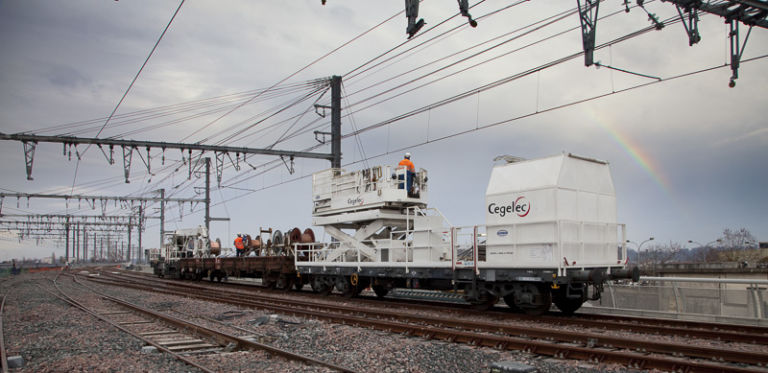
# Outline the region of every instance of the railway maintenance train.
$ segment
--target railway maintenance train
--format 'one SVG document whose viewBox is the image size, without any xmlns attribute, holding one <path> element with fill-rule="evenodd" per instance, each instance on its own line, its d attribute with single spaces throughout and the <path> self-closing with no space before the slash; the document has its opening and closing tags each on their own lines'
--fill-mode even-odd
<svg viewBox="0 0 768 373">
<path fill-rule="evenodd" d="M 493 168 L 486 192 L 485 225 L 453 227 L 436 208 L 427 207 L 428 185 L 427 171 L 423 169 L 409 175 L 404 167 L 380 166 L 349 172 L 339 169 L 329 169 L 313 174 L 313 225 L 322 228 L 332 239 L 330 243 L 315 242 L 314 231 L 295 228 L 282 232 L 262 229 L 249 250 L 252 254 L 239 257 L 224 257 L 208 253 L 179 255 L 179 245 L 168 246 L 164 257 L 153 264 L 156 274 L 170 277 L 221 280 L 230 277 L 260 277 L 266 286 L 301 289 L 308 284 L 316 293 L 329 294 L 335 290 L 350 298 L 369 287 L 381 298 L 394 288 L 413 288 L 460 292 L 465 300 L 480 309 L 495 305 L 501 298 L 511 308 L 530 314 L 542 314 L 554 303 L 563 313 L 572 314 L 587 300 L 599 300 L 603 285 L 607 280 L 626 279 L 638 280 L 639 272 L 636 267 L 627 267 L 625 226 L 616 222 L 616 197 L 607 162 L 565 153 L 535 160 L 499 157 L 506 161 Z"/>
</svg>

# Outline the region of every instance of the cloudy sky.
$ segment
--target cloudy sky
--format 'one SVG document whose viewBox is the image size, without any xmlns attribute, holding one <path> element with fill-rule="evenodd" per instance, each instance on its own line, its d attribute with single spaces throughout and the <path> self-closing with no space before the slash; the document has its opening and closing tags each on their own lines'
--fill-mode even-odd
<svg viewBox="0 0 768 373">
<path fill-rule="evenodd" d="M 748 228 L 759 240 L 768 240 L 768 73 L 768 32 L 755 27 L 745 48 L 736 87 L 729 88 L 727 27 L 719 17 L 701 16 L 701 42 L 691 48 L 680 22 L 596 50 L 595 60 L 609 66 L 654 77 L 661 81 L 605 68 L 585 67 L 582 56 L 552 63 L 581 51 L 581 40 L 573 1 L 470 1 L 480 26 L 470 29 L 451 1 L 424 0 L 419 13 L 428 23 L 416 38 L 406 40 L 402 1 L 351 1 L 347 0 L 271 2 L 235 1 L 186 1 L 112 120 L 101 130 L 179 5 L 177 1 L 76 1 L 0 0 L 0 132 L 180 142 L 301 150 L 317 145 L 312 130 L 329 131 L 329 121 L 312 112 L 312 103 L 329 104 L 329 95 L 318 81 L 341 74 L 344 84 L 343 134 L 365 129 L 360 135 L 343 141 L 343 166 L 349 170 L 397 162 L 405 149 L 414 154 L 413 162 L 430 173 L 430 205 L 439 208 L 454 225 L 483 224 L 485 191 L 495 155 L 507 154 L 531 158 L 569 152 L 610 161 L 617 197 L 619 221 L 627 225 L 628 238 L 639 243 L 652 235 L 657 243 L 716 240 L 724 228 Z M 26 181 L 22 143 L 2 141 L 1 192 L 150 196 L 161 187 L 176 198 L 200 198 L 201 173 L 190 174 L 178 151 L 153 151 L 150 174 L 139 155 L 134 154 L 129 185 L 124 182 L 121 149 L 115 149 L 116 164 L 110 166 L 99 148 L 80 146 L 65 157 L 61 144 L 39 143 L 34 160 L 33 181 Z M 330 166 L 326 161 L 296 159 L 292 175 L 279 159 L 251 156 L 238 172 L 227 159 L 220 186 L 212 191 L 214 217 L 229 217 L 229 222 L 212 222 L 212 235 L 228 242 L 236 232 L 256 232 L 260 227 L 281 229 L 311 226 L 311 174 Z M 647 13 L 638 7 L 624 14 L 620 0 L 602 5 L 596 44 L 603 45 L 650 26 Z M 91 206 L 83 202 L 4 198 L 2 214 L 129 214 L 118 206 Z M 23 240 L 5 234 L 0 241 L 0 259 L 63 255 L 63 248 L 52 241 Z M 202 225 L 202 206 L 170 204 L 167 211 L 167 230 Z M 646 10 L 664 21 L 677 13 L 671 4 L 647 1 Z M 149 220 L 143 241 L 144 248 L 159 245 L 158 220 Z M 434 104 L 467 93 L 460 99 L 439 106 Z M 416 109 L 418 113 L 396 121 L 389 121 Z M 157 205 L 149 205 L 149 215 L 157 216 Z"/>
</svg>

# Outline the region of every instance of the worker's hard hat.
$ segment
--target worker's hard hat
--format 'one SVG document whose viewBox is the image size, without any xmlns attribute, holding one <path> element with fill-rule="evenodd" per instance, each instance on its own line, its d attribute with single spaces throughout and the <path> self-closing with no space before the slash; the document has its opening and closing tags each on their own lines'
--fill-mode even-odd
<svg viewBox="0 0 768 373">
<path fill-rule="evenodd" d="M 411 153 L 410 152 L 406 152 L 404 156 L 406 159 L 410 159 L 411 155 Z"/>
</svg>

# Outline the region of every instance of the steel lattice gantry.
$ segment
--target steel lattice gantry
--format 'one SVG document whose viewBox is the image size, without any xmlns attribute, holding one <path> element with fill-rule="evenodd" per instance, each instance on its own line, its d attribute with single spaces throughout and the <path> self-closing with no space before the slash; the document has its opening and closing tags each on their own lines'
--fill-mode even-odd
<svg viewBox="0 0 768 373">
<path fill-rule="evenodd" d="M 719 16 L 730 26 L 731 52 L 731 68 L 733 72 L 730 82 L 731 87 L 735 86 L 735 81 L 738 77 L 738 69 L 744 47 L 754 26 L 768 29 L 768 0 L 660 0 L 672 4 L 676 7 L 689 39 L 689 46 L 698 43 L 701 39 L 698 29 L 699 14 L 703 12 Z M 594 55 L 599 6 L 607 0 L 576 0 L 581 28 L 585 65 L 590 66 L 594 64 Z M 409 39 L 414 36 L 425 23 L 423 19 L 419 19 L 419 0 L 405 0 L 405 13 L 408 20 L 406 31 Z M 477 23 L 469 13 L 470 6 L 468 0 L 458 0 L 460 14 L 468 19 L 471 26 L 476 27 Z M 636 4 L 646 12 L 654 27 L 660 29 L 665 26 L 654 14 L 645 9 L 645 0 L 635 0 Z M 739 26 L 740 22 L 750 28 L 742 44 L 740 43 Z M 626 12 L 630 12 L 630 0 L 621 0 L 625 7 Z"/>
<path fill-rule="evenodd" d="M 182 158 L 187 152 L 190 179 L 194 169 L 201 164 L 204 152 L 212 152 L 215 156 L 217 176 L 217 180 L 220 186 L 225 158 L 228 158 L 236 170 L 240 170 L 240 155 L 245 163 L 247 155 L 260 155 L 277 156 L 284 160 L 289 159 L 291 164 L 288 169 L 293 173 L 293 162 L 295 158 L 324 159 L 330 161 L 333 168 L 341 168 L 341 92 L 342 76 L 333 76 L 328 79 L 332 94 L 331 105 L 331 153 L 323 153 L 304 151 L 282 150 L 267 148 L 257 148 L 211 145 L 196 143 L 184 143 L 106 138 L 89 138 L 70 136 L 47 136 L 23 133 L 10 134 L 0 133 L 0 140 L 19 141 L 23 143 L 27 179 L 32 181 L 32 170 L 36 146 L 39 142 L 56 143 L 63 143 L 63 153 L 67 156 L 67 147 L 70 147 L 69 157 L 71 158 L 71 147 L 75 146 L 75 155 L 79 160 L 81 156 L 76 147 L 81 144 L 98 146 L 106 158 L 109 164 L 115 164 L 114 147 L 118 146 L 122 148 L 125 182 L 128 184 L 134 151 L 138 154 L 148 171 L 151 172 L 151 149 L 160 149 L 164 155 L 166 149 L 179 149 L 182 153 Z M 141 147 L 146 150 L 146 159 L 140 151 Z M 199 152 L 196 158 L 192 156 L 192 151 Z M 235 153 L 235 160 L 231 155 Z"/>
<path fill-rule="evenodd" d="M 698 29 L 699 14 L 703 12 L 719 16 L 730 26 L 730 64 L 732 72 L 729 85 L 733 87 L 738 76 L 738 70 L 742 55 L 750 34 L 753 27 L 768 28 L 768 0 L 716 0 L 712 1 L 694 0 L 660 0 L 663 2 L 672 3 L 676 8 L 688 37 L 691 46 L 699 42 L 701 38 Z M 585 65 L 590 67 L 594 62 L 595 37 L 598 19 L 598 12 L 600 4 L 603 0 L 576 0 L 579 11 L 579 18 L 581 26 Z M 655 16 L 644 8 L 644 0 L 636 0 L 637 6 L 641 8 L 646 12 L 656 28 L 660 29 L 665 26 Z M 739 23 L 750 27 L 742 43 L 740 39 Z M 623 0 L 627 13 L 630 9 L 629 0 Z"/>
</svg>

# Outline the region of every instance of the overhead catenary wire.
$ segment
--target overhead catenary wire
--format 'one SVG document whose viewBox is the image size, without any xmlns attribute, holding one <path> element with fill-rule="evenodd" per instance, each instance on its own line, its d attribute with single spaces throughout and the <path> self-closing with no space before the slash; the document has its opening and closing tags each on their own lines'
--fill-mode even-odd
<svg viewBox="0 0 768 373">
<path fill-rule="evenodd" d="M 276 87 L 268 92 L 263 92 L 267 89 L 260 89 L 235 93 L 173 104 L 127 112 L 114 115 L 111 122 L 112 126 L 136 123 L 146 120 L 198 109 L 207 108 L 213 106 L 230 104 L 236 102 L 246 99 L 261 92 L 263 99 L 270 99 L 276 96 L 284 95 L 301 90 L 304 85 L 309 85 L 308 81 L 289 85 L 285 85 Z M 77 132 L 65 132 L 68 131 L 95 131 L 97 127 L 105 121 L 107 117 L 90 119 L 59 124 L 41 128 L 35 131 L 37 133 L 53 133 L 65 135 L 75 134 Z M 122 120 L 116 123 L 115 120 Z"/>
<path fill-rule="evenodd" d="M 466 52 L 502 38 L 506 36 L 512 35 L 532 27 L 542 24 L 533 30 L 508 39 L 460 61 L 449 64 L 444 67 L 445 68 L 452 66 L 476 56 L 494 49 L 502 45 L 520 38 L 531 33 L 533 31 L 537 31 L 549 26 L 562 19 L 575 13 L 577 9 L 570 9 L 537 21 L 500 35 L 447 55 L 430 61 L 405 71 L 399 73 L 357 90 L 350 93 L 349 96 L 353 96 L 378 86 L 384 83 L 404 76 L 440 62 L 459 55 Z"/>
<path fill-rule="evenodd" d="M 185 1 L 186 0 L 181 0 L 181 1 L 167 24 L 148 55 L 126 90 L 117 104 L 95 136 L 98 137 L 107 125 L 122 103 L 128 94 L 143 70 L 146 66 L 149 60 L 157 48 L 160 42 L 168 30 L 179 12 Z"/>
<path fill-rule="evenodd" d="M 489 47 L 481 51 L 414 78 L 393 88 L 375 94 L 357 101 L 347 108 L 348 111 L 350 108 L 379 97 L 422 80 L 427 77 L 472 59 L 490 51 L 506 43 L 513 41 L 561 21 L 577 12 L 577 8 L 561 13 L 554 17 L 547 17 L 547 22 L 513 37 Z M 373 103 L 369 105 L 357 110 L 358 112 L 378 105 L 440 81 L 467 71 L 534 46 L 565 35 L 570 32 L 578 31 L 580 26 L 575 26 L 555 33 L 511 50 L 452 72 L 441 77 L 407 90 L 398 92 L 391 96 Z M 601 20 L 621 14 L 625 10 L 620 10 L 601 17 Z M 533 26 L 538 24 L 542 21 L 538 21 L 527 26 Z"/>
<path fill-rule="evenodd" d="M 296 137 L 297 136 L 303 132 L 298 131 L 290 134 L 286 134 L 282 136 L 281 136 L 283 140 L 285 140 Z M 136 134 L 141 133 L 140 129 L 130 132 L 126 132 L 123 134 Z M 316 120 L 309 124 L 310 125 L 317 122 L 317 120 Z M 305 129 L 309 126 L 304 126 Z M 248 135 L 243 134 L 243 137 Z M 317 126 L 313 127 L 316 128 L 316 127 Z"/>
<path fill-rule="evenodd" d="M 284 137 L 287 139 L 289 139 L 304 133 L 321 128 L 325 125 L 323 124 L 316 125 L 314 126 L 310 126 L 315 123 L 319 121 L 317 119 L 305 126 L 305 131 L 298 131 L 291 135 Z M 347 105 L 343 109 L 345 113 L 343 116 L 345 119 L 354 113 L 348 110 L 355 104 L 349 104 L 347 100 Z M 572 14 L 577 10 L 572 10 L 564 13 L 568 14 Z M 562 17 L 562 13 L 558 15 L 558 20 Z M 535 25 L 541 22 L 541 21 L 533 23 Z M 499 11 L 497 9 L 494 13 Z M 547 18 L 553 18 L 552 16 Z M 524 29 L 524 27 L 520 29 Z"/>
<path fill-rule="evenodd" d="M 355 141 L 361 156 L 361 159 L 365 160 L 367 158 L 365 150 L 361 140 L 360 136 L 355 136 Z M 352 126 L 353 131 L 358 131 L 358 127 L 356 122 L 355 117 L 350 114 L 349 116 L 350 122 Z M 346 92 L 342 84 L 342 93 L 344 93 L 342 96 L 346 102 L 347 100 L 348 102 Z M 369 168 L 367 162 L 364 162 L 365 168 Z"/>
<path fill-rule="evenodd" d="M 179 5 L 151 50 L 149 54 L 124 93 L 119 101 L 95 136 L 98 137 L 107 125 L 122 103 L 141 73 L 169 28 L 185 1 L 186 0 L 181 0 Z M 79 157 L 76 165 L 74 173 L 71 191 L 70 193 L 74 193 L 74 189 L 76 182 L 80 162 Z M 84 150 L 83 155 L 84 155 L 90 147 L 90 145 Z"/>
<path fill-rule="evenodd" d="M 371 69 L 372 67 L 367 68 L 360 72 L 357 72 L 377 60 L 389 54 L 403 46 L 414 41 L 433 30 L 441 26 L 462 13 L 456 13 L 451 16 L 439 22 L 435 25 L 425 30 L 420 32 L 414 37 L 400 43 L 386 51 L 367 61 L 346 73 L 343 76 L 351 79 L 362 73 Z M 471 9 L 485 2 L 487 0 L 480 0 L 469 8 Z"/>
<path fill-rule="evenodd" d="M 309 63 L 298 70 L 290 74 L 271 86 L 270 88 L 277 86 L 287 81 L 318 62 L 326 58 L 334 53 L 359 39 L 374 30 L 393 19 L 404 12 L 403 10 L 387 18 L 378 24 L 357 35 L 351 39 L 343 43 L 339 46 L 314 60 Z M 214 124 L 250 102 L 250 100 L 235 107 L 223 114 L 219 117 L 181 139 L 182 142 L 186 140 Z M 258 95 L 254 97 L 255 99 Z"/>
<path fill-rule="evenodd" d="M 292 134 L 299 134 L 295 131 L 291 132 L 289 131 L 285 131 L 278 141 L 285 140 L 289 139 Z M 298 121 L 291 123 L 291 129 L 298 125 Z M 359 133 L 359 130 L 356 125 L 352 132 L 355 133 Z M 351 106 L 348 100 L 345 104 L 347 108 L 351 107 Z M 349 113 L 344 115 L 351 115 L 355 113 L 350 111 Z M 313 126 L 314 124 L 318 123 L 316 120 L 311 122 Z M 356 141 L 359 141 L 360 137 L 356 135 Z M 303 129 L 308 129 L 309 127 L 304 126 Z M 363 159 L 370 159 L 367 156 Z M 230 167 L 229 165 L 225 167 Z M 349 117 L 352 119 L 353 117 Z M 277 144 L 277 142 L 274 143 Z"/>
<path fill-rule="evenodd" d="M 270 114 L 263 113 L 264 117 L 250 124 L 244 128 L 240 129 L 216 142 L 216 144 L 222 144 L 238 137 L 242 135 L 247 131 L 266 121 L 266 120 L 274 117 L 279 114 L 284 112 L 289 109 L 313 97 L 326 91 L 328 87 L 316 87 L 315 89 L 299 97 L 284 105 L 282 105 Z M 248 121 L 255 119 L 256 118 L 252 118 Z"/>
<path fill-rule="evenodd" d="M 525 114 L 503 120 L 490 123 L 452 134 L 409 145 L 405 147 L 393 149 L 358 160 L 344 163 L 344 166 L 348 166 L 402 151 L 453 138 L 495 127 L 512 123 L 524 119 L 573 106 L 640 89 L 655 85 L 686 78 L 720 69 L 729 67 L 728 63 L 687 72 L 644 83 L 618 90 L 612 90 L 609 92 L 600 94 L 544 109 L 538 110 Z M 244 193 L 212 205 L 213 206 L 245 197 L 254 193 L 278 187 L 285 184 L 308 178 L 312 175 L 303 175 L 264 186 L 258 189 L 238 188 L 230 186 L 225 187 L 231 189 L 245 191 Z M 768 59 L 768 54 L 742 60 L 743 64 L 764 59 Z M 310 148 L 304 150 L 310 150 Z"/>
<path fill-rule="evenodd" d="M 378 105 L 395 98 L 414 91 L 421 88 L 473 68 L 532 46 L 579 29 L 577 27 L 573 27 L 568 29 L 541 39 L 516 49 L 480 62 L 455 72 L 406 91 L 402 91 L 395 95 L 354 111 L 349 110 L 355 106 L 362 102 L 369 100 L 371 98 L 364 99 L 355 103 L 346 105 L 343 109 L 344 113 L 343 117 L 345 118 L 353 114 Z M 540 25 L 533 30 L 529 30 L 526 34 L 557 22 L 570 15 L 575 14 L 576 8 L 560 13 L 553 17 L 548 17 L 543 20 L 550 20 L 543 25 Z M 412 79 L 409 83 L 412 83 L 435 73 L 435 71 L 425 74 L 421 77 Z M 621 10 L 602 17 L 601 20 L 619 14 L 624 11 Z M 305 132 L 318 129 L 324 125 L 320 124 L 308 129 Z M 527 26 L 519 29 L 521 30 L 541 23 L 541 21 L 537 21 Z M 377 94 L 371 97 L 377 97 L 387 92 Z M 477 53 L 472 56 L 477 56 L 482 53 Z M 397 87 L 403 87 L 407 84 L 403 84 Z M 489 51 L 495 47 L 490 47 Z"/>
<path fill-rule="evenodd" d="M 372 70 L 405 54 L 427 45 L 450 35 L 458 30 L 466 29 L 467 24 L 463 22 L 462 23 L 438 34 L 420 42 L 408 48 L 362 70 L 358 71 L 361 67 L 355 69 L 344 75 L 345 79 L 352 81 L 361 75 Z M 491 16 L 496 15 L 505 10 L 510 9 L 529 0 L 520 0 L 513 3 L 475 18 L 477 21 Z M 398 49 L 402 46 L 414 39 L 409 40 L 400 44 L 384 53 L 365 63 L 370 63 L 391 53 Z M 459 15 L 460 13 L 452 16 L 444 20 L 435 26 L 419 34 L 423 35 L 433 30 Z M 473 7 L 483 2 L 481 1 L 472 6 Z"/>
<path fill-rule="evenodd" d="M 584 52 L 578 52 L 549 62 L 538 67 L 527 70 L 520 73 L 511 75 L 507 77 L 474 89 L 469 90 L 457 95 L 400 115 L 359 130 L 354 131 L 343 136 L 344 139 L 350 136 L 357 136 L 366 131 L 396 122 L 431 109 L 451 103 L 478 93 L 516 80 L 531 74 L 560 64 L 574 59 L 582 55 Z M 596 51 L 607 46 L 622 42 L 657 29 L 653 26 L 649 26 L 597 46 Z M 664 22 L 671 24 L 679 21 L 679 19 L 672 18 Z M 243 180 L 228 184 L 231 186 L 243 181 Z M 306 149 L 316 149 L 320 144 Z"/>
<path fill-rule="evenodd" d="M 443 106 L 474 95 L 500 86 L 537 72 L 553 67 L 582 56 L 584 52 L 580 51 L 551 61 L 534 68 L 502 78 L 497 80 L 430 104 L 410 111 L 397 116 L 363 128 L 357 133 L 346 134 L 344 137 L 352 136 L 419 114 L 435 108 Z M 654 25 L 644 28 L 617 38 L 597 46 L 595 46 L 595 51 L 614 44 L 622 42 L 657 29 Z M 670 24 L 680 22 L 679 18 L 672 18 L 664 22 Z"/>
</svg>

